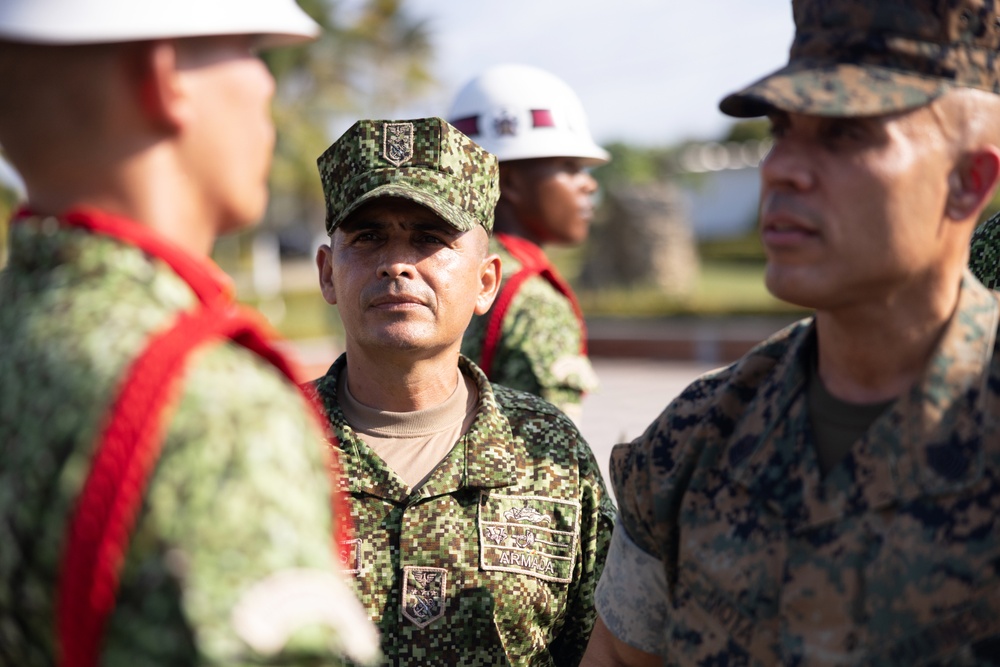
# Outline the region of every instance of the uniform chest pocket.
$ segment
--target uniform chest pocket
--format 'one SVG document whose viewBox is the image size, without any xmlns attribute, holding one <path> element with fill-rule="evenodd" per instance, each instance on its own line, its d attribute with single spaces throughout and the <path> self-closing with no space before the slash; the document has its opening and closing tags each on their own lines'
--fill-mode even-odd
<svg viewBox="0 0 1000 667">
<path fill-rule="evenodd" d="M 580 508 L 579 502 L 536 496 L 504 495 L 485 491 L 481 493 L 478 511 L 478 523 L 480 554 L 480 569 L 487 571 L 500 571 L 526 575 L 547 581 L 567 583 L 572 581 L 578 539 Z"/>
</svg>

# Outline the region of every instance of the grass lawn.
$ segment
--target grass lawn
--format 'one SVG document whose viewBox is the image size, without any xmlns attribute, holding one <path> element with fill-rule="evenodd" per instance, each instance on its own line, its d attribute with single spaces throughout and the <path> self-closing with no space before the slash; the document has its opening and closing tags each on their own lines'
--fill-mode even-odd
<svg viewBox="0 0 1000 667">
<path fill-rule="evenodd" d="M 594 317 L 661 317 L 675 315 L 700 316 L 785 314 L 805 311 L 779 301 L 769 294 L 763 284 L 763 265 L 757 262 L 703 259 L 696 287 L 690 296 L 683 298 L 671 298 L 654 288 L 614 289 L 595 291 L 580 291 L 578 295 L 585 314 Z M 315 285 L 310 281 L 287 281 L 282 298 L 264 302 L 251 298 L 241 299 L 247 304 L 263 312 L 277 329 L 287 338 L 299 340 L 341 335 L 342 331 L 336 308 L 326 304 Z M 565 274 L 572 275 L 573 267 L 568 257 L 559 257 Z"/>
<path fill-rule="evenodd" d="M 658 317 L 674 315 L 759 315 L 804 312 L 803 309 L 778 301 L 766 290 L 763 280 L 763 264 L 754 262 L 710 260 L 703 259 L 694 291 L 687 297 L 668 297 L 655 288 L 613 289 L 579 293 L 581 306 L 586 314 L 593 316 L 620 317 Z"/>
</svg>

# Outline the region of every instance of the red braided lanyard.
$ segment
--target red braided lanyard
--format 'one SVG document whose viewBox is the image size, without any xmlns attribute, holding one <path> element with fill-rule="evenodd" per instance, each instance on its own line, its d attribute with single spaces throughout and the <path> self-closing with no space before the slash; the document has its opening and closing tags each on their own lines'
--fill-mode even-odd
<svg viewBox="0 0 1000 667">
<path fill-rule="evenodd" d="M 91 467 L 67 528 L 56 600 L 56 626 L 61 667 L 96 667 L 108 617 L 114 609 L 121 571 L 140 504 L 152 472 L 159 457 L 169 415 L 179 395 L 188 356 L 201 345 L 231 339 L 264 358 L 298 386 L 298 375 L 290 362 L 272 345 L 270 332 L 255 313 L 236 307 L 217 267 L 198 260 L 138 224 L 100 212 L 76 210 L 62 217 L 60 223 L 80 227 L 132 244 L 167 263 L 192 287 L 202 305 L 193 311 L 181 313 L 169 328 L 152 336 L 145 350 L 129 366 L 96 445 Z M 338 545 L 351 538 L 348 503 L 337 481 L 340 477 L 334 441 L 326 453 L 333 477 L 332 507 L 335 524 L 333 544 Z M 303 393 L 319 428 L 323 421 L 315 401 Z M 31 216 L 29 211 L 21 211 L 16 222 Z"/>
<path fill-rule="evenodd" d="M 578 320 L 581 330 L 581 354 L 586 355 L 587 351 L 586 327 L 582 312 L 575 296 L 568 284 L 558 273 L 539 246 L 523 238 L 502 233 L 497 233 L 494 238 L 521 264 L 521 268 L 506 280 L 487 317 L 486 331 L 479 366 L 487 376 L 492 379 L 492 365 L 501 337 L 502 322 L 511 303 L 525 281 L 534 276 L 539 275 L 546 279 L 555 289 L 568 299 Z"/>
</svg>

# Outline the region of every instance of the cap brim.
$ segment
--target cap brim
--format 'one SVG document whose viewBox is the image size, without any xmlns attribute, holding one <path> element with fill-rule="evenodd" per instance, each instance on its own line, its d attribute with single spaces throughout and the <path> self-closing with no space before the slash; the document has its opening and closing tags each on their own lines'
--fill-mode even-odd
<svg viewBox="0 0 1000 667">
<path fill-rule="evenodd" d="M 719 104 L 720 110 L 727 115 L 742 118 L 763 116 L 773 110 L 822 116 L 870 116 L 902 111 L 924 106 L 949 90 L 953 85 L 943 80 L 876 66 L 822 62 L 797 61 L 726 97 Z"/>
<path fill-rule="evenodd" d="M 388 197 L 395 197 L 409 200 L 428 208 L 450 225 L 463 232 L 468 231 L 478 226 L 483 226 L 480 220 L 463 209 L 450 203 L 446 200 L 396 183 L 390 183 L 376 187 L 359 197 L 344 209 L 338 220 L 328 227 L 328 232 L 332 233 L 350 214 L 366 203 L 374 199 Z"/>
</svg>

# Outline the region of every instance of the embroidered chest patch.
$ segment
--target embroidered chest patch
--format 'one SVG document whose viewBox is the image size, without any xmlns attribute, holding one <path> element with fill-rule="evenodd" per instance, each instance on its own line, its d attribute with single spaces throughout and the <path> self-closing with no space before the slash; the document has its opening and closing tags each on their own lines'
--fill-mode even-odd
<svg viewBox="0 0 1000 667">
<path fill-rule="evenodd" d="M 340 557 L 345 569 L 345 573 L 350 574 L 359 574 L 361 571 L 361 540 L 357 538 L 340 542 L 339 549 Z"/>
<path fill-rule="evenodd" d="M 483 570 L 504 571 L 528 575 L 552 582 L 571 582 L 576 551 L 580 508 L 577 502 L 534 496 L 510 496 L 484 492 L 480 496 L 479 513 L 480 565 Z"/>
<path fill-rule="evenodd" d="M 446 570 L 442 568 L 407 566 L 403 566 L 402 607 L 402 614 L 420 628 L 425 627 L 443 615 L 446 604 Z"/>
</svg>

